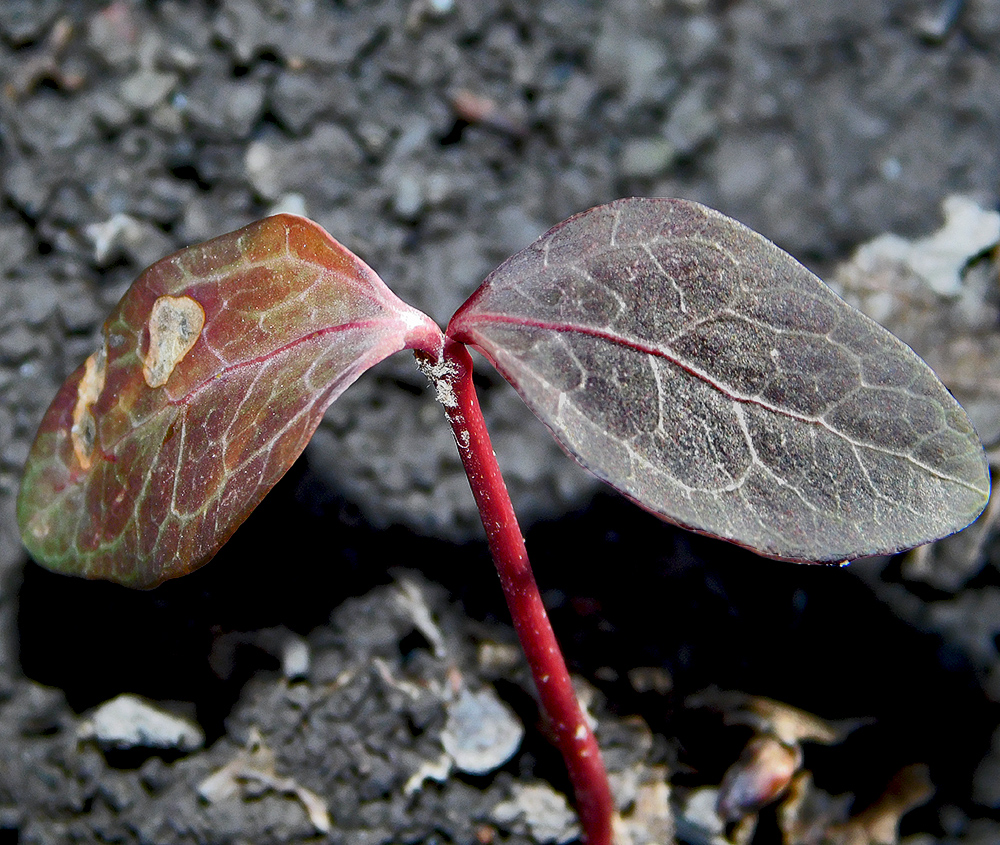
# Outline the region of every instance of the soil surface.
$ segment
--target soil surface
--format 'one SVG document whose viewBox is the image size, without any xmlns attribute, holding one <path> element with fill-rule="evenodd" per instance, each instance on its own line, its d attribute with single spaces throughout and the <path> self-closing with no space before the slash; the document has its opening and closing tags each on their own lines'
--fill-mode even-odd
<svg viewBox="0 0 1000 845">
<path fill-rule="evenodd" d="M 59 384 L 93 349 L 102 319 L 142 268 L 168 253 L 282 209 L 310 215 L 376 269 L 397 294 L 443 323 L 492 267 L 568 215 L 624 195 L 679 196 L 702 201 L 751 226 L 827 277 L 863 243 L 888 231 L 915 239 L 941 227 L 941 202 L 957 193 L 995 210 L 1000 186 L 1000 9 L 994 0 L 806 0 L 506 0 L 112 2 L 9 0 L 0 9 L 0 843 L 533 843 L 574 841 L 562 764 L 546 740 L 450 434 L 413 361 L 400 354 L 366 375 L 334 404 L 308 452 L 209 567 L 146 594 L 53 575 L 26 558 L 17 536 L 13 502 L 34 429 Z M 862 561 L 846 569 L 790 566 L 675 530 L 599 488 L 571 462 L 492 371 L 479 376 L 484 405 L 553 620 L 592 711 L 633 843 L 745 841 L 756 820 L 755 842 L 896 841 L 963 843 L 1000 842 L 1000 551 L 988 525 L 915 557 Z M 723 831 L 713 792 L 750 739 L 777 731 L 754 695 L 796 706 L 803 768 L 790 797 Z M 996 332 L 997 264 L 980 260 L 977 316 Z M 464 757 L 468 723 L 498 727 L 478 763 Z M 124 717 L 101 707 L 126 692 L 143 697 Z M 969 341 L 957 320 L 940 343 Z M 985 391 L 996 371 L 978 370 Z"/>
</svg>

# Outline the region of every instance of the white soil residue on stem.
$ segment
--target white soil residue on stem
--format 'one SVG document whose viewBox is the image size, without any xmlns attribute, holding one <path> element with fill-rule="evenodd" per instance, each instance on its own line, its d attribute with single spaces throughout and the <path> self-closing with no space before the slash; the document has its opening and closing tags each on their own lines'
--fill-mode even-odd
<svg viewBox="0 0 1000 845">
<path fill-rule="evenodd" d="M 454 409 L 458 407 L 458 400 L 455 392 L 454 385 L 459 375 L 459 368 L 455 363 L 442 358 L 437 361 L 431 361 L 426 356 L 417 354 L 416 359 L 418 368 L 431 381 L 435 388 L 437 401 L 441 403 L 446 409 Z"/>
</svg>

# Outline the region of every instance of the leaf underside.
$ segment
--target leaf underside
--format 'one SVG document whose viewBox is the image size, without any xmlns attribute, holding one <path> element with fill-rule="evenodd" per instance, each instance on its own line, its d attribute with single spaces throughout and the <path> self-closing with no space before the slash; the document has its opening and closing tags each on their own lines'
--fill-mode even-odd
<svg viewBox="0 0 1000 845">
<path fill-rule="evenodd" d="M 18 503 L 18 517 L 24 543 L 37 561 L 59 571 L 147 588 L 189 571 L 208 561 L 301 453 L 328 406 L 360 373 L 415 338 L 441 333 L 428 317 L 399 301 L 371 270 L 312 222 L 290 215 L 278 215 L 163 259 L 146 270 L 130 288 L 104 325 L 102 346 L 66 382 L 47 411 L 30 455 Z"/>
<path fill-rule="evenodd" d="M 693 202 L 661 199 L 628 199 L 590 210 L 557 226 L 498 268 L 452 319 L 447 334 L 481 349 L 578 461 L 644 507 L 677 524 L 746 546 L 767 556 L 804 561 L 839 561 L 909 548 L 959 530 L 980 514 L 990 494 L 985 454 L 969 419 L 926 364 L 899 340 L 847 304 L 791 257 L 741 224 Z"/>
</svg>

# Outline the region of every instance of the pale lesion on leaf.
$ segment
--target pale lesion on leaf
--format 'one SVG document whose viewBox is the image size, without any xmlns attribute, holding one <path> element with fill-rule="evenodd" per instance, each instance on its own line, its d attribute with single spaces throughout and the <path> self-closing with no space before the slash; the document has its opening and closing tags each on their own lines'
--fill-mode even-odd
<svg viewBox="0 0 1000 845">
<path fill-rule="evenodd" d="M 148 348 L 143 360 L 143 375 L 148 387 L 157 388 L 166 384 L 175 368 L 189 352 L 198 340 L 205 322 L 205 311 L 197 301 L 188 296 L 175 297 L 166 295 L 158 298 L 154 303 L 148 320 L 149 338 Z"/>
<path fill-rule="evenodd" d="M 98 399 L 105 385 L 107 365 L 107 348 L 105 343 L 87 359 L 84 366 L 84 373 L 77 389 L 77 397 L 72 416 L 73 421 L 70 432 L 74 453 L 82 469 L 86 471 L 90 467 L 97 438 L 97 424 L 91 409 Z"/>
</svg>

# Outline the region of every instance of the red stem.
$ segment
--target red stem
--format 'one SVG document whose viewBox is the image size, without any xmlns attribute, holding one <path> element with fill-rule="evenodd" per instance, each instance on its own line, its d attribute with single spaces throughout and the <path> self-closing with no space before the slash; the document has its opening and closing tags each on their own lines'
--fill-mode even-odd
<svg viewBox="0 0 1000 845">
<path fill-rule="evenodd" d="M 513 622 L 533 676 L 543 709 L 548 716 L 556 744 L 563 756 L 573 786 L 584 839 L 589 845 L 612 845 L 613 800 L 599 747 L 576 697 L 567 668 L 550 623 L 528 560 L 524 541 L 487 432 L 472 379 L 472 359 L 464 345 L 448 338 L 437 369 L 425 353 L 416 353 L 435 384 L 453 431 L 486 532 L 488 541 Z"/>
</svg>

